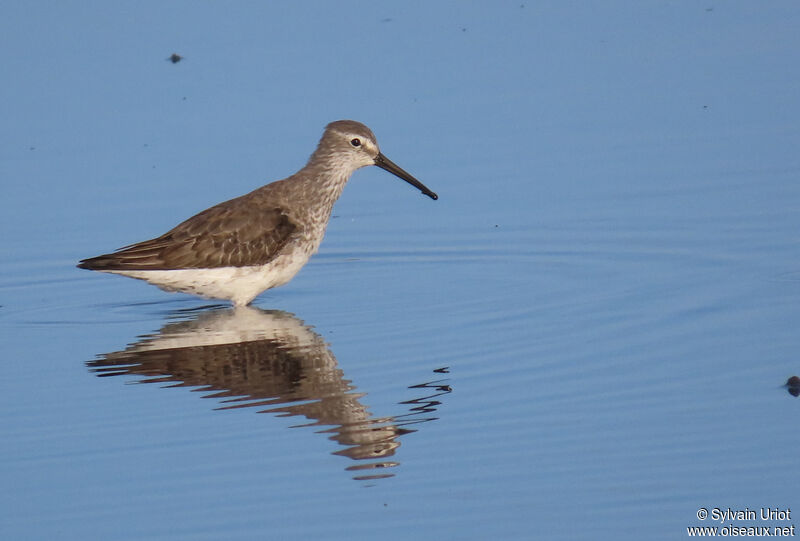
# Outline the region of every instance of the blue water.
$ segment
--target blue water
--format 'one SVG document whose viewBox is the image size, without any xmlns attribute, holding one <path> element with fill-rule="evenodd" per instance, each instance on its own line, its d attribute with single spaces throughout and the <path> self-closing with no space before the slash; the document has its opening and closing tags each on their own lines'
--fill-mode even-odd
<svg viewBox="0 0 800 541">
<path fill-rule="evenodd" d="M 698 520 L 698 509 L 799 508 L 792 476 L 799 466 L 798 400 L 783 383 L 800 372 L 797 353 L 800 316 L 800 117 L 797 26 L 800 10 L 794 3 L 512 3 L 501 4 L 423 3 L 352 5 L 141 4 L 120 8 L 103 3 L 9 6 L 0 24 L 5 130 L 0 130 L 0 222 L 5 256 L 0 263 L 0 341 L 5 352 L 0 445 L 0 534 L 3 539 L 673 539 L 687 537 L 687 526 L 792 526 L 794 520 Z M 373 127 L 384 153 L 441 195 L 435 203 L 376 167 L 358 171 L 337 205 L 321 250 L 289 285 L 265 293 L 246 311 L 75 268 L 77 260 L 157 235 L 199 210 L 296 171 L 311 152 L 325 123 L 352 117 Z M 174 51 L 185 57 L 175 65 L 165 59 Z"/>
</svg>

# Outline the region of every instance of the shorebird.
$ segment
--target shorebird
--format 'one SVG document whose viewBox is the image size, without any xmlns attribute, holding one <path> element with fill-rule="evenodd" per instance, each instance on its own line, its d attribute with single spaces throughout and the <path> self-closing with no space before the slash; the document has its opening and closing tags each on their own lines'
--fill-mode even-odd
<svg viewBox="0 0 800 541">
<path fill-rule="evenodd" d="M 349 119 L 328 123 L 316 149 L 302 169 L 290 177 L 270 183 L 242 196 L 220 203 L 193 216 L 159 237 L 127 246 L 115 252 L 81 260 L 77 267 L 144 280 L 168 291 L 178 291 L 210 298 L 229 300 L 236 306 L 248 305 L 261 292 L 288 283 L 317 251 L 323 238 L 333 206 L 353 172 L 364 166 L 375 165 L 404 180 L 435 200 L 439 196 L 383 155 L 371 130 L 363 124 Z"/>
</svg>

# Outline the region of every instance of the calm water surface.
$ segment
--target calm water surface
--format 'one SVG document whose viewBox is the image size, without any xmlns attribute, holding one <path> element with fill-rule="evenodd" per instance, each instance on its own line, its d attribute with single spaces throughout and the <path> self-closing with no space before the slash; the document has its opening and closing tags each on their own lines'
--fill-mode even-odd
<svg viewBox="0 0 800 541">
<path fill-rule="evenodd" d="M 359 29 L 402 74 L 431 81 L 426 92 L 392 77 L 377 80 L 355 64 L 346 70 L 369 96 L 343 84 L 299 91 L 274 84 L 274 76 L 309 83 L 289 66 L 303 61 L 333 82 L 343 69 L 322 51 L 293 51 L 286 63 L 257 70 L 280 28 L 264 33 L 246 10 L 230 15 L 230 29 L 193 34 L 194 17 L 220 18 L 213 7 L 156 16 L 134 10 L 121 19 L 103 10 L 85 41 L 41 54 L 41 68 L 7 57 L 20 85 L 10 117 L 16 136 L 3 139 L 0 218 L 5 256 L 0 264 L 0 338 L 3 348 L 0 472 L 6 487 L 0 498 L 0 535 L 4 539 L 680 539 L 688 526 L 730 524 L 697 519 L 698 509 L 799 508 L 793 478 L 799 467 L 798 400 L 783 383 L 800 372 L 797 329 L 800 322 L 800 176 L 795 25 L 798 9 L 777 2 L 773 13 L 743 7 L 616 4 L 607 12 L 516 4 L 489 11 L 470 8 L 447 35 L 454 11 L 362 12 Z M 159 290 L 144 283 L 75 269 L 77 260 L 161 233 L 196 211 L 294 171 L 310 153 L 325 123 L 343 115 L 370 123 L 387 155 L 442 196 L 435 203 L 376 168 L 357 172 L 337 205 L 322 249 L 288 286 L 261 295 L 251 308 L 241 310 Z M 72 43 L 61 28 L 85 28 L 81 14 L 15 14 L 19 28 L 43 26 L 57 43 Z M 345 15 L 320 7 L 324 16 L 301 32 L 334 38 L 328 23 L 351 24 Z M 129 49 L 125 30 L 134 22 L 154 35 L 153 50 Z M 63 63 L 58 96 L 29 81 Z M 409 34 L 441 53 L 425 57 L 398 45 Z M 303 13 L 264 13 L 259 21 L 305 20 Z M 738 522 L 744 526 L 792 526 L 792 520 Z M 40 46 L 9 26 L 15 45 Z M 95 50 L 116 52 L 116 62 L 97 62 Z M 600 14 L 619 22 L 616 34 L 607 34 Z M 175 66 L 164 59 L 178 47 L 186 59 Z M 179 45 L 160 30 L 178 23 Z M 524 69 L 497 68 L 498 57 Z"/>
</svg>

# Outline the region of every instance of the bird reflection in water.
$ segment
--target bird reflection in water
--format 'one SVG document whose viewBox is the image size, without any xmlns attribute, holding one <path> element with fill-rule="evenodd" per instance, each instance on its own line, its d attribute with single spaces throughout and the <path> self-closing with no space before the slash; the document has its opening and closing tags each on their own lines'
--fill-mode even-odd
<svg viewBox="0 0 800 541">
<path fill-rule="evenodd" d="M 438 419 L 433 414 L 441 403 L 439 398 L 452 390 L 442 379 L 408 387 L 419 391 L 421 397 L 400 403 L 408 407 L 408 414 L 375 418 L 361 401 L 363 396 L 345 376 L 324 339 L 293 315 L 282 311 L 267 311 L 252 307 L 234 309 L 211 308 L 178 312 L 179 320 L 167 324 L 157 333 L 145 336 L 122 351 L 105 354 L 86 364 L 98 376 L 141 376 L 138 382 L 167 384 L 171 387 L 191 387 L 223 402 L 218 409 L 259 408 L 258 413 L 271 413 L 283 416 L 302 416 L 311 421 L 294 427 L 327 427 L 318 431 L 345 447 L 332 454 L 348 457 L 360 463 L 345 469 L 355 472 L 355 480 L 370 480 L 394 476 L 390 473 L 374 471 L 400 465 L 389 459 L 400 445 L 398 437 L 415 431 L 408 426 Z M 447 373 L 447 368 L 439 368 L 436 373 Z"/>
</svg>

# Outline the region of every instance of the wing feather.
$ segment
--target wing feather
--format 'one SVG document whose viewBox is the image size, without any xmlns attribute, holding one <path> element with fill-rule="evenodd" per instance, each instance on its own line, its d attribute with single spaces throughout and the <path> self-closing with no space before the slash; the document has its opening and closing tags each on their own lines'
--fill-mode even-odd
<svg viewBox="0 0 800 541">
<path fill-rule="evenodd" d="M 301 227 L 280 207 L 264 209 L 257 206 L 242 205 L 238 198 L 203 211 L 159 237 L 124 247 L 116 252 L 82 260 L 78 267 L 94 270 L 165 270 L 189 268 L 213 268 L 229 266 L 245 266 L 266 264 L 276 257 L 292 238 L 300 234 Z"/>
</svg>

